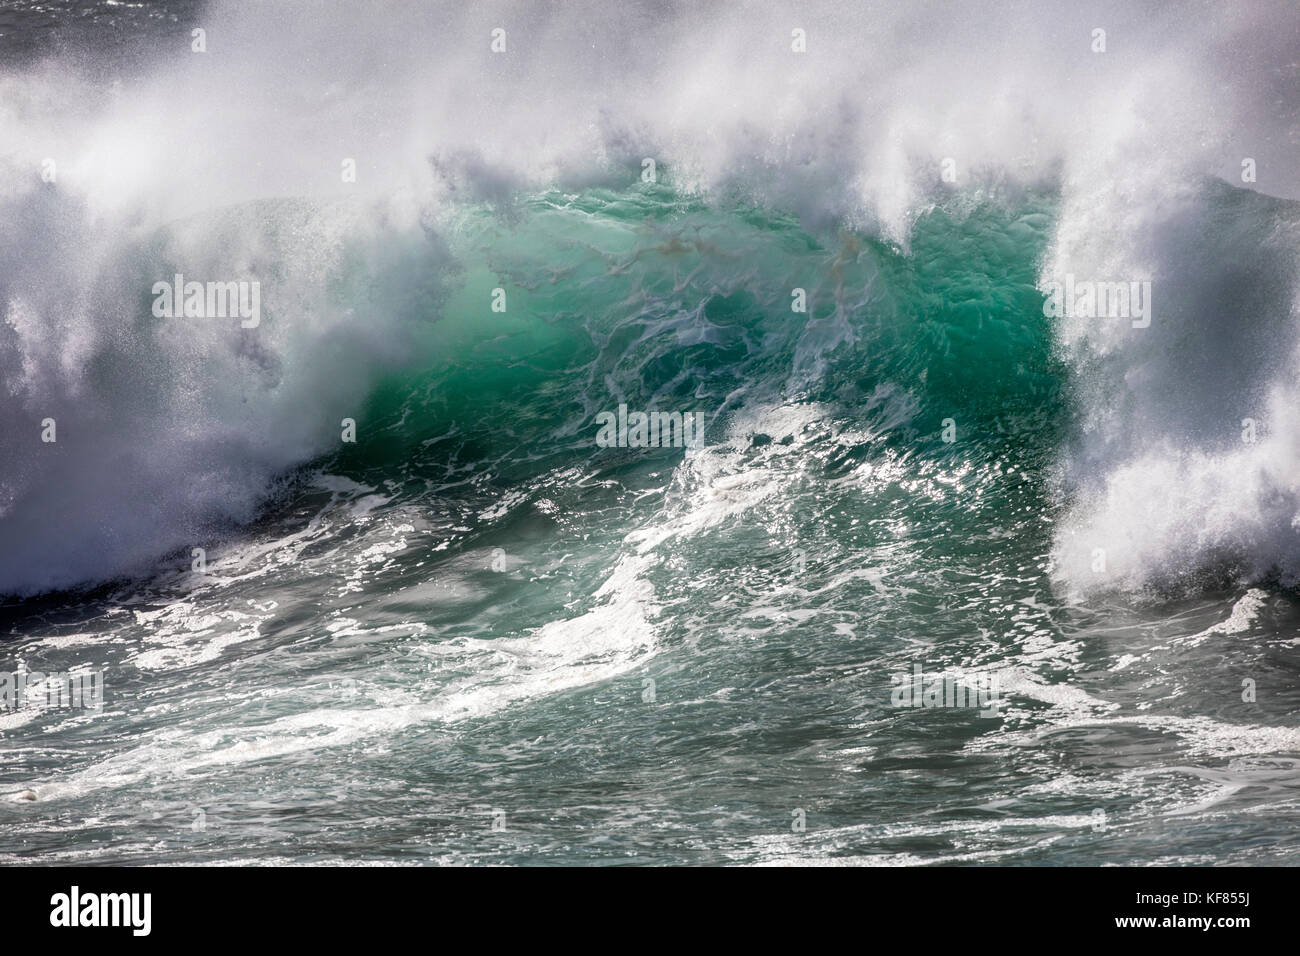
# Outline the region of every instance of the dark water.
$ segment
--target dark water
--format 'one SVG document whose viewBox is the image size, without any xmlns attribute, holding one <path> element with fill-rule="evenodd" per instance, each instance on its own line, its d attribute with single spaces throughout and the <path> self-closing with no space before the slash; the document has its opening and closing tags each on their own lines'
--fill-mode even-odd
<svg viewBox="0 0 1300 956">
<path fill-rule="evenodd" d="M 0 63 L 22 66 L 53 55 L 61 55 L 87 62 L 99 61 L 101 68 L 114 73 L 138 56 L 150 45 L 188 38 L 192 24 L 205 7 L 203 0 L 168 0 L 164 3 L 92 0 L 8 0 L 0 10 Z"/>
</svg>

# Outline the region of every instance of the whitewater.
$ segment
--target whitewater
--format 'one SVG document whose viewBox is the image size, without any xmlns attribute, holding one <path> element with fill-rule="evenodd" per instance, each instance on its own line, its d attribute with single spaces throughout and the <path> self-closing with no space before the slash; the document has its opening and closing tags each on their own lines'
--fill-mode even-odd
<svg viewBox="0 0 1300 956">
<path fill-rule="evenodd" d="M 1294 864 L 1300 809 L 1300 162 L 1300 15 L 1293 4 L 949 3 L 679 5 L 667 3 L 85 3 L 67 27 L 25 2 L 0 15 L 0 861 L 125 863 Z M 239 285 L 239 309 L 185 313 L 186 282 Z M 101 707 L 69 707 L 45 686 L 102 673 Z M 695 425 L 690 442 L 658 438 L 671 414 Z"/>
</svg>

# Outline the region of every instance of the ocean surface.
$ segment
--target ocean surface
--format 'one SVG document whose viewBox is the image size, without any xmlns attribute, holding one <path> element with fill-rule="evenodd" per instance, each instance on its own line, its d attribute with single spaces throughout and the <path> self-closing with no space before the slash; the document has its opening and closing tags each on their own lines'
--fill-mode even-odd
<svg viewBox="0 0 1300 956">
<path fill-rule="evenodd" d="M 1297 864 L 1300 856 L 1300 12 L 1293 4 L 931 4 L 827 5 L 529 4 L 23 3 L 0 13 L 0 676 L 101 673 L 102 704 L 70 707 L 36 689 L 0 708 L 0 864 Z M 152 287 L 186 279 L 260 282 L 261 320 L 157 317 Z M 1045 288 L 1062 278 L 1149 283 L 1150 320 L 1045 314 Z M 697 447 L 605 447 L 597 417 L 620 408 L 701 414 Z M 996 690 L 993 708 L 898 705 L 917 673 Z"/>
</svg>

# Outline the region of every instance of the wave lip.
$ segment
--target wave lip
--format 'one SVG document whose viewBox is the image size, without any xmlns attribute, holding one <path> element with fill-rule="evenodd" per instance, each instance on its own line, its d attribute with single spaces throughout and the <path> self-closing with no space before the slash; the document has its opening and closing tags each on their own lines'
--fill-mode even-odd
<svg viewBox="0 0 1300 956">
<path fill-rule="evenodd" d="M 1047 276 L 1066 263 L 1133 276 L 1143 270 L 1153 275 L 1150 327 L 1111 318 L 1061 318 L 1057 332 L 1075 375 L 1078 433 L 1061 458 L 1060 476 L 1072 500 L 1058 528 L 1054 557 L 1059 574 L 1079 589 L 1185 589 L 1222 581 L 1253 583 L 1273 578 L 1290 587 L 1300 580 L 1300 332 L 1300 204 L 1247 192 L 1220 182 L 1202 182 L 1196 189 L 1153 185 L 1138 228 L 1119 229 L 1118 200 L 1087 211 L 1067 209 L 1058 230 L 1056 257 L 1044 268 Z"/>
<path fill-rule="evenodd" d="M 165 553 L 194 547 L 254 517 L 287 471 L 339 446 L 343 418 L 356 418 L 379 372 L 413 360 L 412 333 L 437 315 L 440 283 L 452 266 L 440 246 L 422 233 L 404 234 L 379 225 L 361 205 L 261 201 L 138 232 L 116 222 L 106 229 L 75 192 L 36 190 L 0 203 L 0 303 L 4 308 L 0 338 L 0 593 L 32 594 L 144 572 Z M 183 271 L 188 278 L 257 283 L 262 291 L 258 325 L 233 317 L 153 316 L 150 291 Z M 75 264 L 62 258 L 79 253 L 86 257 Z"/>
</svg>

